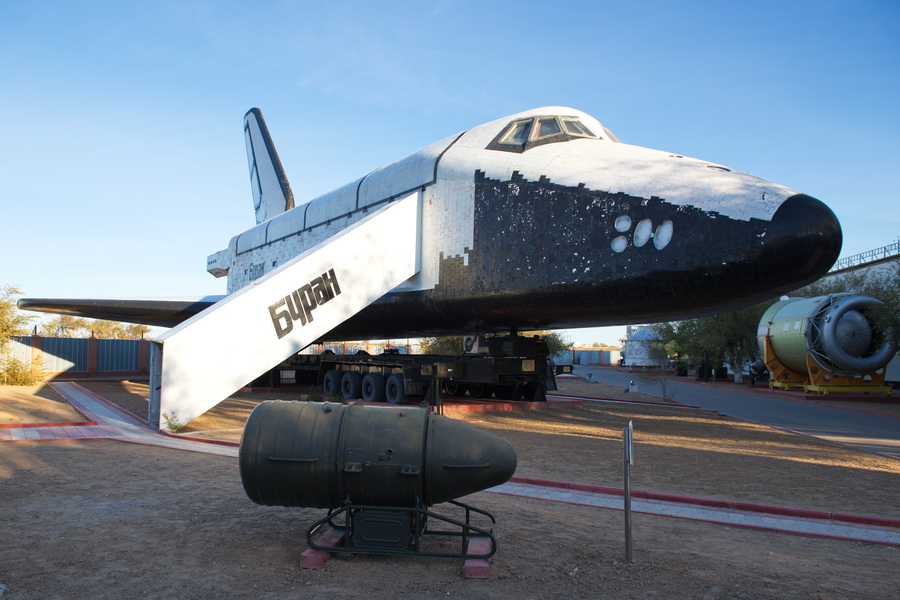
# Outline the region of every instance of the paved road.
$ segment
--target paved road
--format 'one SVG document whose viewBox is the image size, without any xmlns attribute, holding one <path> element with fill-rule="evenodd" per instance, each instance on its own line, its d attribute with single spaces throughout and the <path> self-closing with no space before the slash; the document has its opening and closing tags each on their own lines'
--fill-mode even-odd
<svg viewBox="0 0 900 600">
<path fill-rule="evenodd" d="M 733 391 L 710 387 L 700 382 L 680 382 L 669 380 L 666 385 L 674 387 L 674 400 L 720 413 L 729 416 L 793 431 L 884 455 L 900 461 L 900 419 L 888 416 L 873 414 L 794 401 L 763 390 L 749 391 Z M 638 391 L 659 397 L 663 395 L 660 386 L 641 383 L 635 375 L 612 368 L 575 366 L 575 373 L 579 376 L 626 387 L 633 381 L 638 385 Z"/>
</svg>

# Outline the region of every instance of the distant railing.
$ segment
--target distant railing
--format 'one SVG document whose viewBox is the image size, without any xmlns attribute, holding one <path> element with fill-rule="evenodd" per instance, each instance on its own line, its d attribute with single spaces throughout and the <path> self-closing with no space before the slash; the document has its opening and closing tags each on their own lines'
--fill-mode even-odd
<svg viewBox="0 0 900 600">
<path fill-rule="evenodd" d="M 829 272 L 831 273 L 872 262 L 889 258 L 900 254 L 900 238 L 898 241 L 883 247 L 847 257 L 836 262 Z"/>
</svg>

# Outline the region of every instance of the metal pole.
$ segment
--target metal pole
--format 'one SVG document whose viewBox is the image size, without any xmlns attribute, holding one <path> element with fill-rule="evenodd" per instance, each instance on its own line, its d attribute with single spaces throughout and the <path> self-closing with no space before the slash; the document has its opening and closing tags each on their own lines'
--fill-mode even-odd
<svg viewBox="0 0 900 600">
<path fill-rule="evenodd" d="M 632 445 L 633 429 L 633 422 L 629 420 L 629 426 L 623 429 L 624 439 L 624 502 L 625 524 L 626 562 L 633 563 L 632 540 L 631 498 L 630 468 L 633 463 L 633 449 Z"/>
<path fill-rule="evenodd" d="M 151 427 L 158 431 L 161 423 L 161 382 L 163 351 L 163 343 L 152 339 L 149 343 L 149 365 L 150 377 L 148 407 L 148 421 Z"/>
</svg>

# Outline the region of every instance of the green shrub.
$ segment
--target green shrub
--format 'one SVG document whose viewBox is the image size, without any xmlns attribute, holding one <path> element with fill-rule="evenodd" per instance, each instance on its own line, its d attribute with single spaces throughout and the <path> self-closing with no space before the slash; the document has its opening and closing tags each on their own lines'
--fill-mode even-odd
<svg viewBox="0 0 900 600">
<path fill-rule="evenodd" d="M 0 357 L 0 384 L 5 385 L 30 386 L 43 381 L 44 375 L 42 371 L 38 370 L 32 370 L 31 366 L 22 361 L 8 356 Z"/>
<path fill-rule="evenodd" d="M 162 416 L 165 423 L 165 427 L 172 433 L 178 434 L 182 432 L 186 428 L 186 423 L 181 423 L 174 413 L 170 416 L 167 412 L 163 412 Z"/>
</svg>

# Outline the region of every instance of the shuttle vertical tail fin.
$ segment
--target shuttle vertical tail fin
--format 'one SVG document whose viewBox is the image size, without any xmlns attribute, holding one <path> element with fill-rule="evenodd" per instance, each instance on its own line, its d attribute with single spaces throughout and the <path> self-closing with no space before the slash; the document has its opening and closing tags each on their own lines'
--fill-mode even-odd
<svg viewBox="0 0 900 600">
<path fill-rule="evenodd" d="M 253 107 L 244 115 L 244 129 L 253 198 L 257 225 L 294 207 L 292 191 L 264 120 L 259 109 Z"/>
</svg>

